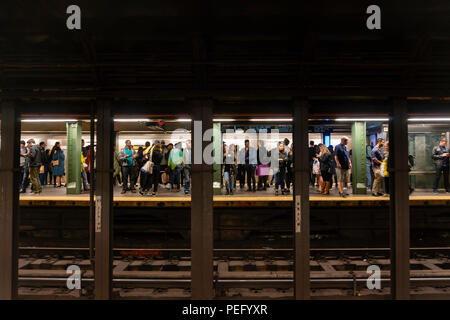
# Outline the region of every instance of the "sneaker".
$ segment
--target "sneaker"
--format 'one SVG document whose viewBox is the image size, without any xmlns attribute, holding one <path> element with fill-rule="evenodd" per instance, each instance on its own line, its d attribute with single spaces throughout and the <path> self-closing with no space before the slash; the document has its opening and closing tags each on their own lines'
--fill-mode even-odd
<svg viewBox="0 0 450 320">
<path fill-rule="evenodd" d="M 126 190 L 122 190 L 121 193 L 122 194 L 126 194 Z"/>
<path fill-rule="evenodd" d="M 379 195 L 380 197 L 379 193 L 372 193 L 372 196 L 378 197 Z"/>
<path fill-rule="evenodd" d="M 136 191 L 137 190 L 133 189 L 132 188 L 131 193 L 136 193 Z"/>
<path fill-rule="evenodd" d="M 384 193 L 378 193 L 378 196 L 384 196 Z"/>
<path fill-rule="evenodd" d="M 275 190 L 275 195 L 279 195 L 279 191 L 277 190 Z"/>
<path fill-rule="evenodd" d="M 187 191 L 184 191 L 184 194 L 187 195 L 189 194 L 189 191 L 185 190 Z"/>
<path fill-rule="evenodd" d="M 438 190 L 434 189 L 433 192 L 434 194 L 438 194 Z"/>
<path fill-rule="evenodd" d="M 346 198 L 345 197 L 347 196 L 343 193 L 339 192 L 340 197 Z"/>
</svg>

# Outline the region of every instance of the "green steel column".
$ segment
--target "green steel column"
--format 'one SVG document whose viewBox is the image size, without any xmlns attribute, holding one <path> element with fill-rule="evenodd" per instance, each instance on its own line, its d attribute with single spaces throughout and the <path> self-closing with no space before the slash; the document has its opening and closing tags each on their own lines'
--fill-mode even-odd
<svg viewBox="0 0 450 320">
<path fill-rule="evenodd" d="M 67 194 L 79 194 L 81 191 L 81 134 L 82 125 L 81 122 L 66 123 L 67 133 L 67 172 L 66 179 L 67 189 Z"/>
<path fill-rule="evenodd" d="M 366 132 L 366 122 L 354 122 L 352 125 L 352 178 L 353 194 L 366 194 Z"/>
<path fill-rule="evenodd" d="M 221 195 L 221 186 L 220 188 L 221 180 L 221 168 L 222 146 L 221 123 L 213 123 L 213 135 L 214 157 L 214 163 L 213 168 L 214 172 L 213 179 L 213 185 L 214 195 Z"/>
</svg>

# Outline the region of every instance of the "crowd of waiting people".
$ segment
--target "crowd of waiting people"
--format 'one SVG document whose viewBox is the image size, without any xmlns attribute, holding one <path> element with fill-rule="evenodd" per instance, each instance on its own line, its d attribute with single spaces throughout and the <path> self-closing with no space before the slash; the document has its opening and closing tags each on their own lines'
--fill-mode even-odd
<svg viewBox="0 0 450 320">
<path fill-rule="evenodd" d="M 114 152 L 114 177 L 115 185 L 122 185 L 122 194 L 128 192 L 135 193 L 138 180 L 140 187 L 138 192 L 142 195 L 156 195 L 160 186 L 168 189 L 172 192 L 180 192 L 182 187 L 186 195 L 190 193 L 191 154 L 191 142 L 187 141 L 183 149 L 181 142 L 174 144 L 170 143 L 166 145 L 164 141 L 155 140 L 153 144 L 149 142 L 135 151 L 130 140 L 126 140 L 124 147 Z M 274 185 L 275 195 L 289 194 L 294 181 L 293 166 L 293 146 L 287 138 L 277 144 L 277 149 L 267 150 L 264 145 L 264 141 L 258 141 L 257 148 L 250 146 L 249 140 L 245 140 L 244 147 L 239 149 L 237 145 L 223 143 L 223 158 L 221 187 L 225 187 L 225 194 L 230 195 L 235 193 L 239 182 L 239 188 L 244 189 L 247 184 L 247 192 L 265 191 Z M 34 139 L 20 142 L 20 167 L 21 173 L 20 192 L 24 194 L 31 183 L 31 193 L 42 193 L 42 186 L 51 185 L 57 188 L 65 186 L 65 154 L 61 147 L 60 142 L 56 142 L 50 150 L 44 141 L 36 144 Z M 341 198 L 349 195 L 346 191 L 350 183 L 352 166 L 351 151 L 347 151 L 348 137 L 341 137 L 341 143 L 334 147 L 311 141 L 309 148 L 310 184 L 321 194 L 328 195 L 335 184 Z M 382 138 L 377 138 L 375 146 L 369 145 L 366 150 L 367 164 L 367 186 L 374 196 L 382 196 L 389 193 L 389 143 Z M 442 138 L 439 145 L 433 149 L 432 154 L 436 169 L 433 191 L 437 192 L 441 173 L 443 173 L 445 190 L 450 193 L 448 178 L 450 153 L 446 149 L 447 140 Z M 90 148 L 85 146 L 82 139 L 81 166 L 82 191 L 88 191 L 91 183 L 90 166 L 91 161 Z M 267 155 L 267 159 L 261 159 L 262 155 Z M 278 165 L 274 167 L 272 161 L 276 161 Z M 271 156 L 277 155 L 277 159 Z M 414 164 L 410 161 L 410 167 Z"/>
<path fill-rule="evenodd" d="M 20 176 L 21 178 L 19 183 L 20 187 L 20 193 L 26 193 L 29 186 L 31 185 L 31 192 L 37 194 L 41 193 L 44 186 L 48 186 L 52 185 L 56 188 L 66 187 L 65 161 L 66 157 L 60 142 L 56 142 L 52 148 L 47 148 L 46 142 L 42 141 L 37 145 L 34 139 L 30 139 L 27 141 L 20 141 Z M 80 172 L 83 185 L 82 191 L 89 191 L 89 186 L 91 182 L 90 167 L 91 160 L 90 153 L 90 148 L 84 146 L 85 143 L 83 139 L 81 142 L 82 146 Z"/>
</svg>

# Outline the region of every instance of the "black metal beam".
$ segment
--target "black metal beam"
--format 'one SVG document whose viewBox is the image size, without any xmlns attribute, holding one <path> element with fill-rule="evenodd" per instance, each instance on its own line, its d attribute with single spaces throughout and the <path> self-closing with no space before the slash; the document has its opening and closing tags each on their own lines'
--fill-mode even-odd
<svg viewBox="0 0 450 320">
<path fill-rule="evenodd" d="M 0 162 L 0 267 L 0 300 L 5 300 L 16 299 L 18 292 L 18 241 L 19 187 L 20 176 L 19 161 L 20 118 L 13 102 L 9 101 L 3 101 L 1 105 L 1 139 Z"/>
<path fill-rule="evenodd" d="M 295 299 L 310 299 L 310 268 L 309 264 L 310 256 L 310 238 L 309 215 L 310 210 L 309 205 L 309 178 L 310 172 L 308 156 L 308 102 L 304 99 L 295 98 L 293 108 L 293 121 L 294 169 L 294 247 L 295 251 L 294 268 L 294 291 Z"/>
<path fill-rule="evenodd" d="M 95 298 L 103 300 L 112 298 L 112 263 L 113 255 L 112 251 L 113 233 L 113 190 L 112 175 L 113 141 L 112 137 L 113 127 L 113 116 L 111 110 L 111 104 L 107 101 L 97 101 L 97 141 L 102 142 L 97 144 L 96 163 L 95 173 L 96 181 L 95 200 L 96 204 L 95 215 Z"/>
<path fill-rule="evenodd" d="M 338 89 L 334 88 L 313 88 L 281 89 L 266 87 L 268 88 L 234 89 L 222 89 L 218 88 L 204 89 L 191 88 L 187 89 L 178 89 L 146 87 L 135 88 L 122 86 L 121 90 L 104 88 L 102 91 L 84 90 L 78 90 L 51 88 L 47 90 L 24 89 L 4 90 L 0 95 L 5 99 L 19 99 L 24 98 L 47 99 L 82 99 L 105 98 L 150 99 L 160 100 L 169 99 L 199 98 L 197 97 L 220 99 L 236 99 L 237 96 L 241 99 L 290 99 L 294 96 L 302 96 L 320 98 L 347 97 L 351 98 L 360 97 L 378 97 L 385 98 L 398 95 L 408 97 L 421 97 L 444 98 L 450 97 L 450 90 L 446 88 L 415 87 L 409 88 L 397 88 L 393 87 L 385 88 L 347 88 L 343 87 Z"/>
<path fill-rule="evenodd" d="M 205 300 L 214 298 L 213 281 L 213 170 L 212 165 L 208 165 L 203 162 L 203 151 L 209 142 L 202 142 L 203 133 L 207 130 L 213 128 L 212 114 L 212 100 L 196 99 L 191 101 L 192 118 L 194 122 L 192 128 L 192 159 L 191 210 L 191 285 L 192 299 L 198 299 Z M 196 126 L 195 121 L 201 121 L 201 127 Z"/>
<path fill-rule="evenodd" d="M 409 280 L 410 274 L 410 225 L 409 194 L 408 141 L 408 124 L 407 120 L 408 112 L 406 100 L 402 99 L 395 99 L 393 102 L 392 111 L 389 124 L 389 134 L 390 152 L 389 156 L 390 188 L 390 224 L 391 258 L 391 294 L 394 299 L 409 299 L 410 295 L 410 285 Z"/>
</svg>

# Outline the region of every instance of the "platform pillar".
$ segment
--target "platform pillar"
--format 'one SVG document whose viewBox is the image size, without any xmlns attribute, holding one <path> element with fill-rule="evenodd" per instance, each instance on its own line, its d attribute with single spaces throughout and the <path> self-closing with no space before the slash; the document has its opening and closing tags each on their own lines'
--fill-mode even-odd
<svg viewBox="0 0 450 320">
<path fill-rule="evenodd" d="M 366 175 L 366 123 L 357 121 L 352 124 L 352 184 L 353 194 L 367 194 L 366 183 L 367 178 Z"/>
<path fill-rule="evenodd" d="M 390 231 L 391 253 L 391 293 L 393 299 L 409 299 L 410 281 L 410 219 L 408 177 L 408 138 L 407 107 L 406 100 L 395 99 L 393 102 L 389 125 L 389 133 L 390 153 L 388 166 L 390 177 Z"/>
<path fill-rule="evenodd" d="M 191 285 L 192 299 L 201 300 L 211 299 L 214 297 L 213 280 L 213 170 L 212 165 L 205 164 L 202 155 L 205 148 L 212 141 L 203 141 L 202 137 L 205 131 L 213 128 L 212 113 L 212 101 L 209 99 L 195 99 L 191 101 L 192 118 L 194 122 L 192 126 L 192 145 L 191 214 Z"/>
<path fill-rule="evenodd" d="M 95 299 L 102 300 L 111 299 L 112 295 L 112 264 L 113 255 L 112 251 L 113 243 L 113 185 L 112 181 L 113 165 L 113 141 L 112 137 L 113 127 L 113 118 L 111 106 L 108 101 L 99 101 L 97 104 L 97 140 L 101 143 L 97 143 L 95 178 L 96 176 L 95 205 Z"/>
<path fill-rule="evenodd" d="M 294 167 L 294 246 L 295 253 L 294 264 L 294 295 L 296 300 L 305 299 L 310 299 L 310 236 L 309 215 L 310 211 L 309 204 L 309 179 L 310 172 L 308 156 L 309 152 L 308 145 L 308 112 L 309 106 L 307 101 L 300 98 L 294 99 L 293 114 L 293 121 Z"/>
<path fill-rule="evenodd" d="M 1 105 L 1 138 L 0 161 L 0 300 L 9 300 L 17 298 L 18 272 L 18 243 L 19 185 L 20 177 L 19 160 L 20 138 L 20 123 L 19 114 L 15 108 L 14 102 L 8 101 L 3 101 Z"/>
<path fill-rule="evenodd" d="M 81 139 L 82 127 L 81 122 L 70 122 L 66 124 L 67 132 L 67 176 L 66 174 L 67 180 L 67 194 L 80 194 L 81 190 Z"/>
</svg>

